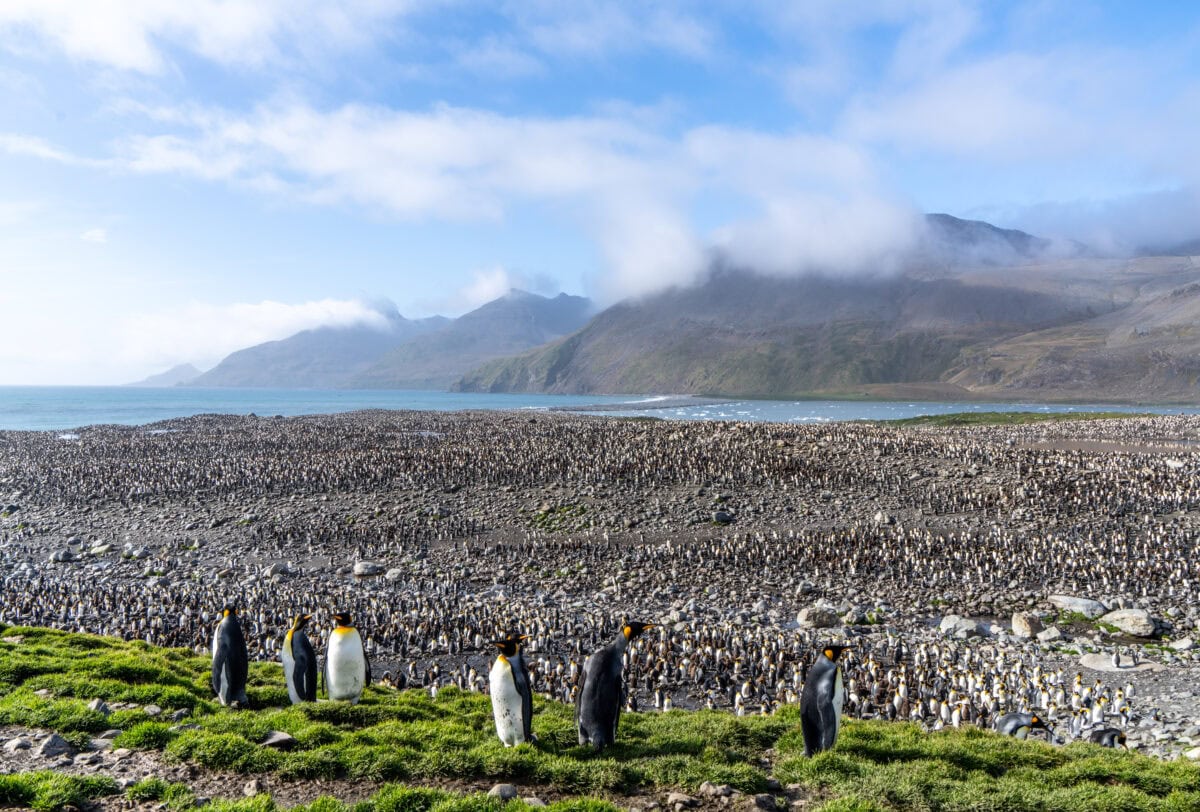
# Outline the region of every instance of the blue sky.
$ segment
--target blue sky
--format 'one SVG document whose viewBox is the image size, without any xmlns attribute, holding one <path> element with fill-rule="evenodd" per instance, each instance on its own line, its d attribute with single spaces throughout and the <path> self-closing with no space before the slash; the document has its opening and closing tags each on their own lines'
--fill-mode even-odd
<svg viewBox="0 0 1200 812">
<path fill-rule="evenodd" d="M 371 321 L 370 301 L 391 300 L 405 316 L 461 313 L 513 287 L 590 295 L 603 303 L 695 279 L 715 250 L 769 274 L 881 267 L 913 240 L 919 211 L 944 211 L 1119 250 L 1199 237 L 1200 8 L 1193 3 L 961 2 L 950 0 L 758 2 L 491 2 L 412 0 L 113 0 L 4 0 L 0 19 L 0 384 L 119 383 L 187 360 L 205 368 L 233 349 L 322 324 Z"/>
</svg>

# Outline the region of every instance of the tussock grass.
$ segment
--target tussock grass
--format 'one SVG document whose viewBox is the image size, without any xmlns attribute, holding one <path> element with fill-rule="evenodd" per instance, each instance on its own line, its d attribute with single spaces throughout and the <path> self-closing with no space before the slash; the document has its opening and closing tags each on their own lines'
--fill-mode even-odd
<svg viewBox="0 0 1200 812">
<path fill-rule="evenodd" d="M 858 723 L 846 725 L 835 749 L 811 759 L 803 757 L 803 741 L 797 733 L 789 733 L 778 740 L 776 774 L 782 782 L 795 782 L 838 799 L 822 809 L 851 810 L 924 810 L 951 812 L 1021 810 L 1121 812 L 1143 810 L 1200 810 L 1200 768 L 1190 763 L 1162 761 L 1082 743 L 1059 747 L 1035 741 L 1023 742 L 975 728 L 926 734 L 913 724 Z"/>
<path fill-rule="evenodd" d="M 580 795 L 695 788 L 707 780 L 749 793 L 765 792 L 770 777 L 799 786 L 827 812 L 859 810 L 918 810 L 922 812 L 1200 810 L 1200 765 L 1167 762 L 1087 744 L 1054 747 L 1038 742 L 1020 742 L 974 728 L 929 734 L 910 724 L 847 721 L 835 750 L 805 759 L 797 709 L 790 707 L 771 717 L 739 717 L 712 711 L 622 714 L 619 744 L 598 755 L 577 745 L 570 706 L 535 700 L 537 744 L 504 749 L 494 734 L 488 697 L 444 688 L 434 700 L 424 691 L 393 692 L 371 687 L 358 706 L 333 701 L 289 707 L 278 664 L 252 665 L 251 711 L 222 709 L 209 699 L 207 658 L 128 643 L 41 629 L 12 628 L 1 632 L 25 637 L 21 644 L 0 644 L 0 668 L 8 681 L 0 687 L 0 723 L 54 729 L 76 738 L 116 725 L 123 730 L 117 746 L 163 751 L 167 758 L 244 774 L 274 773 L 285 779 L 363 779 L 378 783 L 473 779 L 550 786 L 563 793 Z M 396 810 L 403 812 L 500 812 L 504 805 L 492 798 L 389 785 L 370 800 L 349 807 L 327 797 L 303 808 L 321 812 Z M 87 785 L 33 774 L 3 779 L 0 802 L 49 810 L 61 798 L 111 793 L 110 785 Z M 191 709 L 183 724 L 149 718 L 139 710 L 118 711 L 107 718 L 86 708 L 87 700 L 128 701 L 131 696 L 154 697 L 164 710 Z M 193 799 L 185 786 L 142 782 L 129 795 L 185 810 Z M 273 800 L 263 797 L 209 806 L 214 809 L 275 811 Z M 260 746 L 273 730 L 285 731 L 297 739 L 297 747 L 285 753 Z M 563 812 L 613 812 L 603 801 L 575 800 L 550 807 Z M 36 696 L 34 690 L 52 684 L 62 689 L 50 697 Z M 94 676 L 120 672 L 132 683 Z"/>
<path fill-rule="evenodd" d="M 89 800 L 116 793 L 117 784 L 110 778 L 69 776 L 47 771 L 0 775 L 0 807 L 26 808 L 36 810 L 57 810 L 70 807 L 82 808 Z"/>
</svg>

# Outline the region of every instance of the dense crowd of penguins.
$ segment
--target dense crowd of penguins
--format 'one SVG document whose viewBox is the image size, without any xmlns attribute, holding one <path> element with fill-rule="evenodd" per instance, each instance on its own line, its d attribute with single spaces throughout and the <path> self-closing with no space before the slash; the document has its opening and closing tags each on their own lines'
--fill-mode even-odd
<svg viewBox="0 0 1200 812">
<path fill-rule="evenodd" d="M 906 430 L 867 424 L 662 423 L 567 416 L 374 412 L 310 418 L 201 417 L 141 427 L 92 427 L 70 434 L 0 433 L 0 486 L 14 494 L 0 547 L 5 563 L 0 621 L 103 633 L 168 645 L 207 649 L 216 609 L 236 594 L 251 659 L 275 659 L 295 617 L 318 595 L 356 617 L 365 649 L 387 686 L 485 690 L 491 642 L 520 628 L 532 691 L 564 701 L 576 700 L 586 657 L 614 636 L 614 622 L 628 610 L 658 624 L 622 653 L 629 708 L 708 707 L 760 714 L 797 701 L 832 632 L 795 628 L 795 610 L 821 597 L 845 606 L 842 657 L 846 714 L 862 718 L 910 719 L 931 727 L 995 723 L 1016 712 L 1052 725 L 1060 738 L 1129 725 L 1156 709 L 1141 706 L 1125 679 L 1107 685 L 1043 665 L 1040 649 L 938 638 L 904 620 L 943 611 L 996 617 L 1035 607 L 1050 592 L 1137 602 L 1187 630 L 1199 601 L 1192 513 L 1200 507 L 1200 468 L 1192 451 L 1200 420 L 1182 417 L 960 430 Z M 144 515 L 188 516 L 224 506 L 266 505 L 270 513 L 240 527 L 239 546 L 189 548 L 210 529 L 194 521 L 146 543 L 149 559 L 46 565 L 36 523 L 17 520 L 47 510 L 80 512 L 117 507 Z M 500 493 L 539 501 L 549 493 L 590 506 L 595 525 L 569 533 L 542 532 L 522 524 L 524 515 L 475 515 L 461 506 Z M 378 510 L 350 521 L 320 500 L 346 497 L 393 505 L 414 493 L 450 505 L 421 513 Z M 363 557 L 395 563 L 396 577 L 359 580 L 336 574 Z M 265 560 L 293 561 L 286 571 L 265 575 Z M 694 522 L 715 508 L 727 512 L 723 521 Z"/>
</svg>

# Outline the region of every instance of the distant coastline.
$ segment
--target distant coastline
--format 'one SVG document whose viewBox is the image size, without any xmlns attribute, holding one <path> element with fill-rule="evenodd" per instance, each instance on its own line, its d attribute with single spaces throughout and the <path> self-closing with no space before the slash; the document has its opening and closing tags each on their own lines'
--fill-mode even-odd
<svg viewBox="0 0 1200 812">
<path fill-rule="evenodd" d="M 960 412 L 1032 412 L 1059 413 L 1107 411 L 1200 414 L 1199 405 L 1090 403 L 1007 402 L 954 399 L 816 397 L 783 399 L 718 397 L 703 395 L 595 395 L 496 394 L 413 390 L 267 389 L 175 387 L 149 388 L 123 387 L 54 387 L 0 386 L 0 430 L 68 431 L 97 424 L 142 425 L 200 414 L 231 414 L 288 417 L 370 410 L 453 411 L 561 411 L 619 416 L 651 415 L 670 420 L 717 420 L 790 423 L 836 422 L 854 420 L 890 420 Z"/>
</svg>

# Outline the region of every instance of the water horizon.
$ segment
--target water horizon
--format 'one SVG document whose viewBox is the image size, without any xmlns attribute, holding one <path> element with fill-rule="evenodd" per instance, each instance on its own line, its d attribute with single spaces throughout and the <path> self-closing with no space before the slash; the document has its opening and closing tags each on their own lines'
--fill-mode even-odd
<svg viewBox="0 0 1200 812">
<path fill-rule="evenodd" d="M 102 424 L 143 425 L 201 414 L 256 414 L 260 416 L 326 414 L 372 409 L 432 411 L 493 410 L 567 410 L 616 416 L 646 416 L 679 420 L 719 420 L 805 423 L 856 420 L 887 420 L 958 412 L 1027 411 L 1054 413 L 1105 411 L 1169 414 L 1200 414 L 1200 405 L 1147 405 L 1133 404 L 886 400 L 802 400 L 698 397 L 649 393 L 613 395 L 566 395 L 450 392 L 431 390 L 364 390 L 95 386 L 0 386 L 0 431 L 63 431 Z"/>
</svg>

